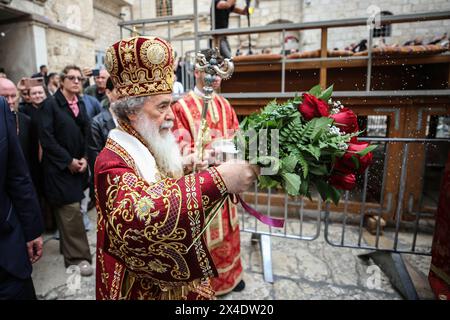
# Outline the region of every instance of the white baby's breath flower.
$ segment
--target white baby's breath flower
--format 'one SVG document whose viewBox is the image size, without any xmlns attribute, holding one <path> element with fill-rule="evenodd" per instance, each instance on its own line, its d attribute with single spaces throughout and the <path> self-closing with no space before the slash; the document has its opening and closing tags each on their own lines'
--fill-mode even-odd
<svg viewBox="0 0 450 320">
<path fill-rule="evenodd" d="M 348 145 L 345 143 L 341 142 L 340 144 L 339 142 L 338 148 L 341 150 L 346 150 L 348 149 Z"/>
<path fill-rule="evenodd" d="M 338 109 L 338 110 L 344 108 L 344 107 L 340 101 L 337 101 L 333 102 L 333 108 Z"/>
<path fill-rule="evenodd" d="M 340 112 L 340 109 L 338 108 L 333 108 L 330 110 L 330 114 L 336 114 Z"/>
<path fill-rule="evenodd" d="M 341 133 L 339 128 L 335 126 L 330 126 L 329 131 L 332 134 L 336 135 L 340 135 L 340 133 Z"/>
</svg>

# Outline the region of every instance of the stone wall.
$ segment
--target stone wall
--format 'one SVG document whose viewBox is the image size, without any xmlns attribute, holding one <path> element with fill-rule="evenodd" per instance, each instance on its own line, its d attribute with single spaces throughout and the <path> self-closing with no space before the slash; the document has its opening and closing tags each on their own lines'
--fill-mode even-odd
<svg viewBox="0 0 450 320">
<path fill-rule="evenodd" d="M 67 0 L 48 0 L 45 6 L 45 16 L 52 22 L 47 29 L 47 46 L 48 66 L 50 71 L 55 71 L 60 72 L 67 64 L 75 64 L 81 67 L 93 65 L 95 61 L 94 48 L 94 17 L 93 0 L 81 0 L 77 1 Z"/>
<path fill-rule="evenodd" d="M 21 11 L 33 13 L 43 15 L 45 11 L 45 8 L 43 4 L 40 4 L 32 1 L 26 0 L 14 0 L 8 5 L 13 8 Z"/>
<path fill-rule="evenodd" d="M 91 67 L 95 65 L 94 46 L 94 41 L 89 39 L 72 35 L 68 36 L 68 33 L 53 29 L 47 29 L 47 49 L 49 70 L 60 72 L 67 64 L 75 64 L 82 68 L 85 67 Z"/>
<path fill-rule="evenodd" d="M 122 21 L 120 17 L 121 10 L 121 6 L 111 1 L 103 0 L 96 0 L 94 3 L 94 24 L 95 50 L 104 52 L 106 48 L 112 44 L 120 39 L 120 29 L 118 25 L 119 22 Z"/>
<path fill-rule="evenodd" d="M 22 22 L 2 26 L 6 30 L 10 30 L 2 40 L 0 48 L 0 55 L 1 59 L 0 63 L 0 67 L 4 68 L 8 77 L 16 84 L 22 76 L 31 76 L 32 73 L 36 72 L 36 63 L 34 55 L 30 56 L 30 53 L 32 49 L 33 39 L 32 27 L 30 22 Z M 16 40 L 20 38 L 20 42 Z"/>
<path fill-rule="evenodd" d="M 96 50 L 102 52 L 110 45 L 120 38 L 120 29 L 117 24 L 121 20 L 120 13 L 125 12 L 124 5 L 132 5 L 124 19 L 156 18 L 155 0 L 49 0 L 42 4 L 27 0 L 13 0 L 9 6 L 18 10 L 43 17 L 50 23 L 42 26 L 45 30 L 45 45 L 28 38 L 37 48 L 33 48 L 34 52 L 31 57 L 18 63 L 20 65 L 37 64 L 47 61 L 51 70 L 60 69 L 66 64 L 76 62 L 81 65 L 94 66 Z M 277 23 L 320 21 L 351 18 L 368 16 L 367 8 L 371 5 L 375 5 L 384 10 L 397 14 L 450 10 L 450 0 L 444 0 L 282 0 L 259 0 L 259 4 L 251 18 L 251 26 L 261 26 Z M 392 25 L 392 36 L 386 39 L 388 44 L 399 43 L 421 36 L 427 41 L 434 37 L 450 31 L 450 20 L 443 20 L 418 23 L 409 23 Z M 368 37 L 368 31 L 366 26 L 357 27 L 329 29 L 328 48 L 342 48 Z M 171 23 L 170 38 L 178 55 L 194 49 L 196 44 L 193 40 L 179 41 L 182 37 L 194 37 L 194 23 L 189 21 Z M 258 53 L 264 48 L 271 48 L 273 52 L 280 52 L 282 37 L 281 32 L 251 35 L 253 51 Z M 320 30 L 309 30 L 301 32 L 289 32 L 285 35 L 292 35 L 300 40 L 300 51 L 320 48 Z M 210 29 L 210 0 L 198 0 L 199 30 L 206 31 Z M 173 15 L 194 14 L 193 0 L 180 1 L 173 0 Z M 143 33 L 168 38 L 167 23 L 150 24 Z M 245 53 L 248 44 L 248 35 L 228 37 L 234 53 L 240 46 Z M 230 17 L 230 27 L 247 27 L 247 17 L 233 14 Z M 18 60 L 13 56 L 4 58 L 7 50 L 1 49 L 3 61 Z M 206 47 L 209 39 L 203 38 L 199 47 Z M 237 0 L 238 6 L 243 7 L 245 1 Z M 47 52 L 49 57 L 41 57 L 42 53 Z M 35 71 L 36 65 L 26 68 Z M 124 31 L 124 37 L 129 36 L 129 32 Z M 23 33 L 16 33 L 19 40 Z"/>
<path fill-rule="evenodd" d="M 39 28 L 35 26 L 36 22 L 16 24 L 10 29 L 18 29 L 8 35 L 14 39 L 7 42 L 0 50 L 0 56 L 4 64 L 8 64 L 9 72 L 20 77 L 36 72 L 37 65 L 48 64 L 50 71 L 61 71 L 65 65 L 75 63 L 80 66 L 94 67 L 96 51 L 104 51 L 106 47 L 120 39 L 120 30 L 118 23 L 122 19 L 120 15 L 126 5 L 132 4 L 132 0 L 48 0 L 42 4 L 27 0 L 13 0 L 10 6 L 25 13 L 36 15 L 41 22 L 38 22 Z M 16 43 L 27 44 L 28 49 L 22 55 L 15 52 L 23 50 L 22 46 Z M 131 19 L 129 12 L 125 17 Z"/>
<path fill-rule="evenodd" d="M 71 30 L 83 33 L 84 35 L 94 37 L 94 19 L 93 0 L 80 0 L 76 1 L 70 0 L 48 0 L 45 6 L 45 16 L 54 23 L 61 25 Z"/>
<path fill-rule="evenodd" d="M 369 17 L 367 10 L 371 4 L 379 7 L 381 11 L 387 11 L 391 12 L 395 15 L 450 10 L 450 1 L 446 0 L 366 0 L 348 1 L 340 0 L 336 1 L 326 0 L 311 0 L 309 6 L 305 0 L 303 10 L 302 21 L 320 21 L 361 17 Z M 410 23 L 396 24 L 392 25 L 392 36 L 385 39 L 387 44 L 402 44 L 406 41 L 421 36 L 428 40 L 445 32 L 450 31 L 450 20 L 440 20 L 417 23 Z M 343 48 L 351 43 L 360 41 L 368 38 L 369 32 L 366 26 L 356 27 L 330 29 L 328 36 L 328 48 Z M 302 38 L 301 42 L 303 50 L 316 49 L 320 47 L 320 30 L 302 32 Z"/>
</svg>

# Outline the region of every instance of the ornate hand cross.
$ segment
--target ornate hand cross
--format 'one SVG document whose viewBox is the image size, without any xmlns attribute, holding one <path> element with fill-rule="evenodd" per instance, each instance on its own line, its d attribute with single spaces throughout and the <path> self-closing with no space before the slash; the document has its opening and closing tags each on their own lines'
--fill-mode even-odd
<svg viewBox="0 0 450 320">
<path fill-rule="evenodd" d="M 195 69 L 201 72 L 205 72 L 205 84 L 203 90 L 204 94 L 203 101 L 203 106 L 201 118 L 201 122 L 196 142 L 196 151 L 198 156 L 203 160 L 204 138 L 208 127 L 206 117 L 209 105 L 212 98 L 213 89 L 212 84 L 217 76 L 223 79 L 229 79 L 234 71 L 234 65 L 231 59 L 225 58 L 222 63 L 218 62 L 219 51 L 216 47 L 208 61 L 205 55 L 201 53 L 197 53 L 196 60 Z"/>
</svg>

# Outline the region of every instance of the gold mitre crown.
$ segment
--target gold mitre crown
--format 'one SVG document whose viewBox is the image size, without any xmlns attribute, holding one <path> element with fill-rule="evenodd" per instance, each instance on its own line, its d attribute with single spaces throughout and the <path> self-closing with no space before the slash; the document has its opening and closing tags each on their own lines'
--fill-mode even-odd
<svg viewBox="0 0 450 320">
<path fill-rule="evenodd" d="M 157 37 L 148 37 L 138 36 L 116 42 L 106 50 L 105 63 L 106 68 L 110 75 L 113 83 L 119 94 L 119 98 L 144 96 L 169 93 L 172 93 L 173 85 L 173 69 L 174 59 L 172 46 L 166 41 Z"/>
</svg>

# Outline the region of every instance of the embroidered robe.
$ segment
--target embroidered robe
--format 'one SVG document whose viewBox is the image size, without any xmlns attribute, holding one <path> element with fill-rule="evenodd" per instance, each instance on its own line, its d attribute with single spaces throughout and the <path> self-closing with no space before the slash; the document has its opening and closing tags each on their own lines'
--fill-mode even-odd
<svg viewBox="0 0 450 320">
<path fill-rule="evenodd" d="M 205 225 L 205 211 L 226 195 L 226 188 L 218 172 L 213 168 L 197 174 L 188 175 L 178 179 L 162 178 L 151 152 L 133 132 L 126 132 L 121 127 L 111 131 L 105 147 L 97 158 L 95 166 L 95 187 L 98 217 L 96 275 L 96 299 L 212 299 L 214 295 L 209 279 L 217 274 L 203 236 L 199 236 Z"/>
<path fill-rule="evenodd" d="M 240 256 L 240 239 L 237 208 L 232 202 L 228 197 L 221 211 L 212 222 L 207 230 L 207 244 L 218 272 L 219 276 L 212 279 L 212 285 L 215 292 L 219 295 L 230 292 L 238 283 L 242 278 L 242 266 Z M 181 149 L 188 148 L 193 150 L 200 126 L 203 101 L 201 97 L 192 91 L 176 102 L 172 107 L 175 117 L 173 130 Z M 228 101 L 224 98 L 214 93 L 207 113 L 208 133 L 210 144 L 216 139 L 231 139 L 239 127 L 239 123 L 235 112 Z"/>
</svg>

